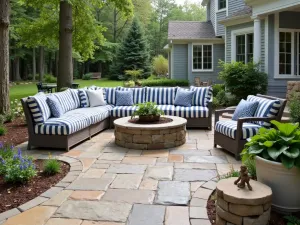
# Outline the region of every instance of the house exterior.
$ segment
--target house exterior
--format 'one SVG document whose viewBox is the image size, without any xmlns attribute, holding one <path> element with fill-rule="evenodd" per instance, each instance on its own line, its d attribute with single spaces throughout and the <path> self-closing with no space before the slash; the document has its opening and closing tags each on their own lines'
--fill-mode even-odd
<svg viewBox="0 0 300 225">
<path fill-rule="evenodd" d="M 300 0 L 203 0 L 202 5 L 207 7 L 207 20 L 204 22 L 189 22 L 171 21 L 169 24 L 168 38 L 169 42 L 169 61 L 170 77 L 173 79 L 188 79 L 192 85 L 194 78 L 199 76 L 202 81 L 207 81 L 218 82 L 218 74 L 220 70 L 218 67 L 218 61 L 221 60 L 228 62 L 235 61 L 241 61 L 246 63 L 253 59 L 256 62 L 260 62 L 261 70 L 268 74 L 268 94 L 273 96 L 286 97 L 287 81 L 296 80 L 300 80 Z"/>
</svg>

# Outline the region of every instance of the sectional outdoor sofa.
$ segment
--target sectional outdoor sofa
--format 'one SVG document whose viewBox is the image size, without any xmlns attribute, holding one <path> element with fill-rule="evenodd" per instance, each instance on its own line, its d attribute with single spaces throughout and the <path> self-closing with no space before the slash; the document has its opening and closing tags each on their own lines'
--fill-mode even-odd
<svg viewBox="0 0 300 225">
<path fill-rule="evenodd" d="M 189 87 L 194 93 L 191 107 L 174 106 L 174 102 L 178 87 L 163 87 L 125 88 L 121 87 L 111 88 L 99 88 L 94 86 L 92 87 L 78 90 L 74 89 L 69 89 L 65 91 L 53 94 L 61 104 L 64 114 L 58 118 L 53 118 L 49 107 L 47 103 L 47 95 L 43 93 L 39 93 L 36 95 L 21 99 L 28 127 L 28 132 L 29 136 L 28 143 L 28 150 L 33 147 L 58 148 L 69 150 L 73 146 L 89 138 L 105 129 L 112 127 L 114 120 L 121 117 L 131 116 L 133 112 L 138 108 L 134 105 L 130 106 L 116 106 L 116 90 L 133 90 L 133 100 L 134 104 L 146 102 L 155 102 L 158 106 L 158 108 L 164 111 L 165 115 L 171 115 L 187 118 L 187 127 L 203 128 L 212 129 L 212 87 Z M 93 107 L 89 107 L 89 101 L 85 92 L 86 89 L 102 89 L 107 104 L 103 106 Z"/>
</svg>

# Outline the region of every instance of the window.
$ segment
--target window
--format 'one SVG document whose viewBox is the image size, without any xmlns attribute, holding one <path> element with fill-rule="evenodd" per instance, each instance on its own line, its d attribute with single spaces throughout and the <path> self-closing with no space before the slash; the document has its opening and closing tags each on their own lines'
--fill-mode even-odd
<svg viewBox="0 0 300 225">
<path fill-rule="evenodd" d="M 213 49 L 213 45 L 193 45 L 193 70 L 203 70 L 203 71 L 207 70 L 211 70 L 213 69 L 212 54 Z"/>
<path fill-rule="evenodd" d="M 219 10 L 227 8 L 226 7 L 226 0 L 220 0 L 218 1 L 219 5 L 218 3 L 218 8 Z"/>
<path fill-rule="evenodd" d="M 290 32 L 280 32 L 279 37 L 279 74 L 283 75 L 284 74 L 291 75 L 292 73 L 292 33 Z"/>
<path fill-rule="evenodd" d="M 254 37 L 252 33 L 248 33 L 250 34 L 246 34 L 238 35 L 236 37 L 236 61 L 241 62 L 247 63 L 253 60 L 253 43 Z"/>
</svg>

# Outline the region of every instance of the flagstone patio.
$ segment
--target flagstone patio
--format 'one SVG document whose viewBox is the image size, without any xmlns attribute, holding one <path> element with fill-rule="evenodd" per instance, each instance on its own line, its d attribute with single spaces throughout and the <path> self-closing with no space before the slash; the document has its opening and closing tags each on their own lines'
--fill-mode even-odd
<svg viewBox="0 0 300 225">
<path fill-rule="evenodd" d="M 131 150 L 116 146 L 114 142 L 114 130 L 107 130 L 67 152 L 57 151 L 51 151 L 52 155 L 71 163 L 71 171 L 60 183 L 26 205 L 0 215 L 0 224 L 9 225 L 122 225 L 209 225 L 206 209 L 206 201 L 215 187 L 218 175 L 222 175 L 230 171 L 231 165 L 235 169 L 239 168 L 240 162 L 236 161 L 233 156 L 219 149 L 213 148 L 213 131 L 203 130 L 187 130 L 187 143 L 179 147 L 166 150 Z M 37 158 L 47 158 L 49 150 L 32 150 L 25 152 Z M 20 146 L 26 150 L 26 142 Z"/>
</svg>

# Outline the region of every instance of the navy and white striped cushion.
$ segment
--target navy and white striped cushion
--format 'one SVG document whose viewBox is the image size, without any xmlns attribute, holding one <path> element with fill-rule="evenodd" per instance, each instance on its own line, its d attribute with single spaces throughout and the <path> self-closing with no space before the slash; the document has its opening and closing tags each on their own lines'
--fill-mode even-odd
<svg viewBox="0 0 300 225">
<path fill-rule="evenodd" d="M 119 90 L 119 88 L 105 88 L 106 92 L 106 100 L 108 104 L 110 104 L 115 105 L 116 103 L 116 90 Z"/>
<path fill-rule="evenodd" d="M 175 115 L 179 117 L 188 118 L 208 118 L 209 116 L 209 109 L 206 107 L 198 106 L 184 107 L 180 106 L 176 106 L 175 112 L 176 111 Z"/>
<path fill-rule="evenodd" d="M 191 91 L 195 91 L 192 102 L 193 107 L 194 106 L 202 106 L 206 107 L 208 106 L 208 102 L 211 101 L 212 97 L 212 94 L 213 90 L 211 86 L 207 87 L 197 87 L 191 86 L 190 89 Z"/>
<path fill-rule="evenodd" d="M 136 106 L 118 106 L 114 107 L 111 111 L 111 116 L 116 117 L 124 117 L 131 116 L 133 112 L 137 110 L 138 107 Z"/>
<path fill-rule="evenodd" d="M 51 94 L 56 97 L 61 105 L 64 112 L 65 113 L 69 111 L 73 110 L 77 108 L 77 104 L 74 99 L 73 96 L 73 95 L 70 89 L 67 90 L 62 92 Z"/>
<path fill-rule="evenodd" d="M 42 91 L 34 96 L 32 96 L 27 99 L 27 103 L 32 115 L 33 119 L 35 123 L 43 123 L 51 116 L 51 112 L 49 107 L 47 103 L 47 97 Z"/>
<path fill-rule="evenodd" d="M 163 111 L 165 115 L 168 115 L 175 116 L 175 106 L 173 105 L 160 105 L 156 106 L 159 107 L 157 108 Z"/>
<path fill-rule="evenodd" d="M 149 102 L 154 102 L 159 105 L 173 105 L 174 103 L 175 98 L 177 89 L 177 87 L 165 88 L 159 88 L 147 87 L 146 90 L 146 101 Z"/>
<path fill-rule="evenodd" d="M 68 89 L 71 91 L 73 98 L 75 102 L 75 106 L 76 108 L 80 108 L 80 104 L 79 93 L 78 94 L 79 90 L 77 89 Z"/>
<path fill-rule="evenodd" d="M 80 107 L 82 108 L 86 108 L 90 106 L 88 96 L 86 92 L 87 88 L 82 88 L 84 89 L 79 89 L 78 92 L 79 97 L 80 101 Z"/>
<path fill-rule="evenodd" d="M 247 98 L 247 101 L 258 102 L 259 102 L 258 106 L 254 115 L 254 117 L 265 117 L 269 118 L 272 117 L 277 116 L 278 113 L 280 108 L 281 104 L 279 100 L 272 100 L 255 96 L 251 95 L 250 94 Z M 270 127 L 271 125 L 270 123 L 261 121 L 255 121 L 254 123 L 261 125 L 265 127 Z"/>
<path fill-rule="evenodd" d="M 221 120 L 216 123 L 215 128 L 216 131 L 225 135 L 229 137 L 234 139 L 236 138 L 237 128 L 237 121 L 229 120 Z M 253 136 L 257 134 L 260 127 L 262 126 L 252 123 L 243 123 L 243 127 L 242 130 L 243 134 L 242 135 L 242 139 L 244 140 Z"/>
<path fill-rule="evenodd" d="M 132 90 L 133 92 L 133 98 L 134 104 L 144 103 L 145 102 L 145 98 L 146 88 L 127 88 L 121 87 L 120 89 L 121 91 L 125 91 Z"/>
</svg>

